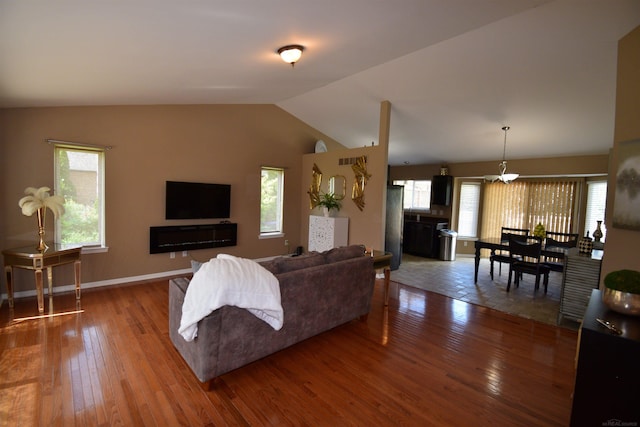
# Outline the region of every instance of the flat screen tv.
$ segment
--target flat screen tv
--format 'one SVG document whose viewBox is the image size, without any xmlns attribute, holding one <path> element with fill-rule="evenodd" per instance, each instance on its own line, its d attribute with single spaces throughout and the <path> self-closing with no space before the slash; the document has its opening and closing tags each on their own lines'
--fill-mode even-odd
<svg viewBox="0 0 640 427">
<path fill-rule="evenodd" d="M 231 186 L 227 184 L 198 183 L 190 182 L 166 181 L 166 200 L 165 215 L 166 219 L 199 219 L 230 218 L 230 194 Z"/>
</svg>

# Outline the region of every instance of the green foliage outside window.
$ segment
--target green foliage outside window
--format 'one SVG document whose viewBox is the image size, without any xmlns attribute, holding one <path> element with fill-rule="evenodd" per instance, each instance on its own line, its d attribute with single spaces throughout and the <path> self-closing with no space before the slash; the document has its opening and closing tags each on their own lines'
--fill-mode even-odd
<svg viewBox="0 0 640 427">
<path fill-rule="evenodd" d="M 74 175 L 71 169 L 70 156 L 84 156 L 84 159 L 90 158 L 97 163 L 95 159 L 101 153 L 63 148 L 57 150 L 58 157 L 57 168 L 57 192 L 65 198 L 65 214 L 59 218 L 58 230 L 59 234 L 58 239 L 62 244 L 99 244 L 101 240 L 100 235 L 100 200 L 97 193 L 97 186 L 98 169 L 92 168 L 93 162 L 85 162 L 85 165 L 89 165 L 89 169 L 76 170 Z M 84 195 L 80 196 L 79 186 L 85 188 Z"/>
<path fill-rule="evenodd" d="M 261 175 L 261 200 L 260 223 L 260 233 L 282 232 L 282 190 L 283 170 L 271 168 L 263 168 Z"/>
<path fill-rule="evenodd" d="M 99 242 L 98 225 L 99 218 L 96 206 L 90 206 L 78 203 L 71 199 L 66 199 L 65 204 L 65 213 L 60 219 L 62 223 L 61 232 L 61 242 L 66 244 L 75 243 L 73 244 L 94 243 Z"/>
</svg>

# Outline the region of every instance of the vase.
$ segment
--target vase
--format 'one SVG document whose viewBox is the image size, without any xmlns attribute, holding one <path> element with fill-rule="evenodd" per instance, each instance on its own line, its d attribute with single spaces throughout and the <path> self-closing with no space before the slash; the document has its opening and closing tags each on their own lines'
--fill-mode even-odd
<svg viewBox="0 0 640 427">
<path fill-rule="evenodd" d="M 588 255 L 590 255 L 593 249 L 593 242 L 591 238 L 590 236 L 589 238 L 589 233 L 587 230 L 586 236 L 581 239 L 578 243 L 579 254 Z"/>
<path fill-rule="evenodd" d="M 45 231 L 46 207 L 42 207 L 37 210 L 38 231 L 39 239 L 39 243 L 36 249 L 39 251 L 45 251 L 48 247 L 44 241 Z"/>
<path fill-rule="evenodd" d="M 594 240 L 594 242 L 600 242 L 600 241 L 603 236 L 603 234 L 601 228 L 602 221 L 600 220 L 598 221 L 597 222 L 597 227 L 595 231 L 594 231 L 592 235 Z"/>
<path fill-rule="evenodd" d="M 323 213 L 324 217 L 334 217 L 335 215 L 335 211 L 336 210 L 332 209 L 326 207 L 323 207 Z"/>
</svg>

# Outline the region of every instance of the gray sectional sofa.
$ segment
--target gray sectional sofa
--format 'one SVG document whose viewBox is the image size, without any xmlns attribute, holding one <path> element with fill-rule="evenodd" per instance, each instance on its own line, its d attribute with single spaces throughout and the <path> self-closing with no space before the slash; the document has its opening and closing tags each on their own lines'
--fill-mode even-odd
<svg viewBox="0 0 640 427">
<path fill-rule="evenodd" d="M 284 315 L 284 326 L 277 331 L 244 309 L 232 306 L 224 306 L 216 310 L 198 323 L 198 335 L 194 341 L 186 342 L 178 332 L 185 293 L 189 283 L 189 278 L 176 278 L 169 281 L 169 327 L 170 337 L 174 345 L 199 380 L 205 383 L 221 375 L 342 324 L 367 315 L 370 310 L 375 281 L 375 274 L 372 257 L 364 255 L 365 246 L 353 245 L 319 253 L 312 253 L 298 257 L 280 257 L 261 264 L 278 278 Z"/>
</svg>

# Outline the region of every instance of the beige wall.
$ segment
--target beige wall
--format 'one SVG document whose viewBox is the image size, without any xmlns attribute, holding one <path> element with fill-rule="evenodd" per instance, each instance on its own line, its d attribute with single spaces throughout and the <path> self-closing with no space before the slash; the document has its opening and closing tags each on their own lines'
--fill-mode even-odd
<svg viewBox="0 0 640 427">
<path fill-rule="evenodd" d="M 304 248 L 308 247 L 308 235 L 309 215 L 323 215 L 319 208 L 311 209 L 307 192 L 311 184 L 313 167 L 315 163 L 322 172 L 322 178 L 321 191 L 327 191 L 329 178 L 334 175 L 341 175 L 347 178 L 347 194 L 342 203 L 341 209 L 336 216 L 349 218 L 349 244 L 360 244 L 377 249 L 384 249 L 384 241 L 383 225 L 384 212 L 383 199 L 386 189 L 386 167 L 387 161 L 385 148 L 378 146 L 354 149 L 330 150 L 325 153 L 303 155 L 303 174 L 302 178 L 303 196 L 301 200 L 301 236 Z M 351 191 L 354 180 L 354 174 L 350 165 L 339 165 L 339 159 L 357 157 L 363 155 L 367 156 L 367 171 L 371 175 L 365 187 L 365 208 L 361 211 L 351 199 Z"/>
<path fill-rule="evenodd" d="M 640 28 L 639 26 L 619 41 L 618 58 L 615 131 L 611 162 L 612 172 L 609 177 L 608 190 L 607 217 L 605 221 L 608 231 L 601 276 L 602 280 L 607 273 L 620 269 L 629 269 L 640 270 L 640 260 L 638 256 L 638 249 L 640 245 L 640 231 L 619 229 L 612 226 L 612 216 L 616 185 L 615 172 L 618 162 L 618 146 L 621 142 L 640 139 L 640 121 L 637 116 L 640 111 L 640 60 Z"/>
<path fill-rule="evenodd" d="M 369 248 L 383 250 L 385 233 L 387 169 L 391 103 L 383 100 L 380 105 L 379 128 L 379 145 L 353 149 L 346 149 L 335 146 L 329 147 L 326 153 L 309 154 L 303 157 L 303 172 L 301 210 L 302 214 L 301 223 L 301 235 L 304 247 L 308 247 L 308 239 L 309 215 L 322 215 L 320 208 L 311 209 L 308 192 L 312 182 L 312 172 L 314 163 L 322 173 L 321 192 L 329 191 L 329 181 L 332 176 L 338 175 L 346 178 L 346 193 L 340 210 L 337 216 L 349 218 L 349 244 L 361 244 Z M 350 164 L 339 159 L 351 159 L 366 155 L 366 167 L 369 178 L 365 186 L 364 207 L 361 211 L 351 198 L 355 175 Z"/>
<path fill-rule="evenodd" d="M 238 243 L 235 247 L 193 251 L 193 258 L 206 260 L 222 252 L 253 258 L 285 253 L 284 239 L 289 240 L 291 251 L 298 245 L 307 246 L 301 222 L 304 190 L 309 173 L 303 168 L 302 155 L 313 152 L 315 141 L 322 138 L 331 149 L 341 148 L 339 144 L 274 105 L 205 105 L 199 106 L 126 106 L 10 109 L 0 110 L 0 201 L 0 248 L 35 244 L 37 237 L 36 218 L 23 216 L 17 204 L 27 186 L 53 186 L 53 148 L 44 141 L 48 138 L 115 146 L 106 155 L 106 218 L 108 253 L 83 255 L 83 282 L 98 282 L 188 268 L 190 259 L 177 254 L 174 260 L 167 254 L 149 255 L 149 226 L 205 223 L 209 221 L 168 221 L 164 219 L 164 186 L 166 180 L 177 180 L 227 183 L 232 185 L 231 220 L 238 223 Z M 262 165 L 285 167 L 285 238 L 259 240 L 260 169 Z M 20 271 L 16 279 L 16 291 L 35 290 L 31 273 Z M 61 284 L 72 284 L 70 269 L 61 269 L 55 282 Z M 53 238 L 53 220 L 49 212 L 47 237 Z M 3 274 L 2 289 L 6 291 Z"/>
</svg>

